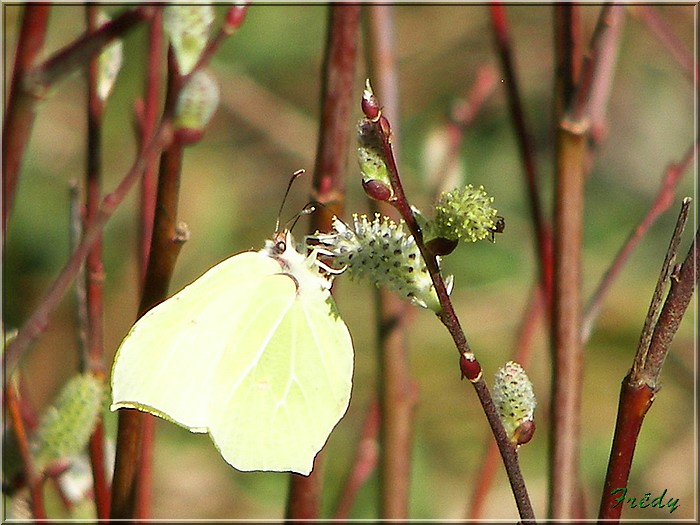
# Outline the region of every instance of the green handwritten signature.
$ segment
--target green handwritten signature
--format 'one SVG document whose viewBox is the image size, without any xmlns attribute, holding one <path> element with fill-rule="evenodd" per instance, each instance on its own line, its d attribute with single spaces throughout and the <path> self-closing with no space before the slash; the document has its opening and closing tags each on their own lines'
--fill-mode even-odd
<svg viewBox="0 0 700 525">
<path fill-rule="evenodd" d="M 679 500 L 677 497 L 674 501 L 670 496 L 668 500 L 664 505 L 663 500 L 668 489 L 664 489 L 663 493 L 652 500 L 650 492 L 645 493 L 643 497 L 639 498 L 639 502 L 635 497 L 626 498 L 627 494 L 627 487 L 623 487 L 615 489 L 611 493 L 612 496 L 620 492 L 622 493 L 614 500 L 617 502 L 613 507 L 614 508 L 624 503 L 629 503 L 630 508 L 642 508 L 653 507 L 661 509 L 667 506 L 672 514 L 679 506 Z"/>
</svg>

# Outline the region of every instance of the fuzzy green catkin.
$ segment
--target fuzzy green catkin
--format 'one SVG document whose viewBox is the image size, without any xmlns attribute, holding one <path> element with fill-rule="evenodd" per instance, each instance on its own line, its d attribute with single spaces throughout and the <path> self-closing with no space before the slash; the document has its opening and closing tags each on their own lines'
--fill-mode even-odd
<svg viewBox="0 0 700 525">
<path fill-rule="evenodd" d="M 175 128 L 187 128 L 195 130 L 201 130 L 207 126 L 219 103 L 219 89 L 218 84 L 212 75 L 205 70 L 200 70 L 194 73 L 179 95 L 175 111 Z"/>
<path fill-rule="evenodd" d="M 359 121 L 357 127 L 357 157 L 362 179 L 363 187 L 371 198 L 382 201 L 387 201 L 394 195 L 383 150 L 381 144 L 381 140 L 372 122 L 366 118 Z"/>
<path fill-rule="evenodd" d="M 78 374 L 69 380 L 62 389 L 53 405 L 48 408 L 42 416 L 33 444 L 33 451 L 37 468 L 41 470 L 53 461 L 63 458 L 74 456 L 82 451 L 86 445 L 101 413 L 104 389 L 103 382 L 91 374 Z"/>
<path fill-rule="evenodd" d="M 367 216 L 354 214 L 352 229 L 337 218 L 333 218 L 334 233 L 328 234 L 319 234 L 309 237 L 320 242 L 326 250 L 321 253 L 332 256 L 336 264 L 342 266 L 352 279 L 366 279 L 378 286 L 384 286 L 409 299 L 415 304 L 439 312 L 441 307 L 434 286 L 423 259 L 412 235 L 408 235 L 403 229 L 403 221 L 397 223 L 388 218 L 375 214 L 374 219 L 370 221 Z M 446 285 L 449 291 L 452 285 L 452 276 L 446 278 Z"/>
<path fill-rule="evenodd" d="M 163 27 L 170 40 L 171 45 L 176 57 L 179 70 L 182 75 L 190 73 L 199 59 L 207 43 L 211 26 L 214 20 L 214 9 L 213 5 L 199 4 L 186 5 L 172 4 L 164 7 L 163 20 Z"/>
<path fill-rule="evenodd" d="M 121 68 L 123 55 L 123 47 L 121 39 L 116 39 L 105 46 L 99 56 L 98 60 L 97 93 L 100 99 L 105 102 L 111 93 L 118 74 Z M 97 19 L 98 23 L 102 25 L 110 21 L 110 17 L 103 12 L 99 11 Z"/>
<path fill-rule="evenodd" d="M 534 432 L 534 425 L 530 425 L 534 420 L 534 411 L 536 407 L 536 401 L 531 381 L 519 363 L 513 361 L 509 361 L 497 371 L 493 389 L 493 399 L 509 439 L 517 445 L 528 441 L 531 435 L 525 440 L 522 435 L 523 431 L 518 428 L 525 425 L 531 428 L 527 432 Z"/>
<path fill-rule="evenodd" d="M 457 240 L 467 240 L 473 242 L 480 240 L 492 235 L 495 225 L 497 210 L 492 206 L 493 198 L 488 196 L 482 185 L 475 189 L 471 184 L 463 188 L 441 193 L 435 208 L 435 218 L 432 224 L 432 234 L 436 237 Z"/>
</svg>

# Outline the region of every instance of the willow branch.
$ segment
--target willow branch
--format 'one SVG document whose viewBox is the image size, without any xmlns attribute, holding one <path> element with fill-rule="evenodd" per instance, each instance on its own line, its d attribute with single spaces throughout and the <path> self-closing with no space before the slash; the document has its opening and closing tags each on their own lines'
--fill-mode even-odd
<svg viewBox="0 0 700 525">
<path fill-rule="evenodd" d="M 632 367 L 623 381 L 621 388 L 616 425 L 599 511 L 599 520 L 610 520 L 619 521 L 623 506 L 616 502 L 615 489 L 627 487 L 634 453 L 645 415 L 650 408 L 659 389 L 659 377 L 672 340 L 689 305 L 698 281 L 697 269 L 700 262 L 700 251 L 697 246 L 700 239 L 700 230 L 697 231 L 684 262 L 676 267 L 674 263 L 677 249 L 688 215 L 690 199 L 686 198 L 683 203 L 652 298 Z M 663 291 L 670 281 L 670 288 L 662 308 Z"/>
<path fill-rule="evenodd" d="M 414 410 L 417 400 L 416 387 L 410 371 L 407 337 L 407 324 L 413 312 L 411 305 L 386 289 L 374 288 L 377 343 L 378 391 L 380 420 L 379 433 L 379 516 L 383 519 L 407 519 L 409 515 Z M 367 58 L 370 74 L 379 90 L 383 93 L 383 112 L 399 122 L 399 89 L 398 72 L 394 39 L 394 8 L 390 5 L 373 5 L 366 8 L 367 36 Z M 396 210 L 389 204 L 368 199 L 371 211 L 396 218 Z M 398 144 L 393 142 L 394 154 L 398 155 Z"/>
<path fill-rule="evenodd" d="M 670 208 L 675 198 L 677 187 L 686 171 L 692 164 L 697 155 L 698 149 L 698 143 L 693 143 L 679 162 L 670 164 L 666 169 L 657 195 L 648 212 L 630 234 L 613 261 L 589 301 L 583 322 L 582 333 L 582 339 L 584 343 L 588 340 L 592 332 L 594 324 L 601 310 L 604 299 L 621 270 L 631 254 L 649 229 L 660 215 Z"/>
<path fill-rule="evenodd" d="M 466 369 L 462 367 L 464 361 L 469 361 L 470 374 L 468 377 L 474 387 L 500 451 L 521 519 L 526 522 L 534 522 L 534 513 L 519 465 L 516 448 L 508 439 L 489 390 L 481 372 L 481 366 L 471 350 L 451 301 L 441 274 L 436 256 L 428 249 L 424 242 L 422 232 L 413 214 L 412 209 L 403 189 L 391 144 L 391 124 L 381 113 L 379 101 L 372 95 L 371 99 L 363 99 L 363 110 L 369 124 L 373 128 L 375 136 L 379 137 L 393 196 L 389 201 L 398 211 L 418 246 L 434 285 L 441 308 L 437 315 L 452 337 L 460 357 L 460 366 L 463 376 Z"/>
<path fill-rule="evenodd" d="M 169 121 L 165 121 L 160 124 L 154 137 L 113 192 L 106 195 L 102 200 L 99 211 L 92 223 L 87 226 L 82 240 L 33 313 L 20 329 L 16 338 L 6 347 L 5 356 L 6 373 L 10 374 L 16 367 L 25 352 L 45 330 L 55 309 L 80 271 L 80 268 L 88 253 L 100 235 L 104 226 L 121 204 L 130 190 L 140 177 L 145 164 L 150 161 L 171 138 L 171 127 Z"/>
<path fill-rule="evenodd" d="M 349 138 L 349 127 L 357 52 L 360 5 L 334 4 L 329 7 L 327 40 L 322 75 L 322 102 L 319 135 L 314 172 L 312 196 L 316 200 L 324 204 L 311 218 L 310 232 L 330 229 L 332 215 L 342 215 L 345 195 L 345 171 Z M 318 519 L 321 501 L 323 451 L 316 457 L 314 468 L 308 477 L 297 474 L 291 474 L 286 513 L 286 519 Z"/>
<path fill-rule="evenodd" d="M 47 29 L 50 10 L 50 4 L 27 4 L 24 8 L 13 73 L 7 103 L 2 138 L 2 178 L 3 182 L 2 195 L 2 231 L 6 233 L 6 226 L 13 203 L 18 183 L 22 159 L 33 127 L 37 102 L 23 87 L 24 80 L 42 49 Z"/>
<path fill-rule="evenodd" d="M 552 274 L 552 249 L 551 226 L 548 222 L 542 210 L 534 145 L 528 128 L 526 124 L 523 106 L 513 60 L 509 29 L 504 6 L 499 3 L 490 4 L 490 14 L 497 48 L 501 60 L 510 110 L 514 125 L 523 166 L 531 217 L 535 235 L 539 276 L 539 280 L 544 289 L 548 305 L 551 300 Z"/>
</svg>

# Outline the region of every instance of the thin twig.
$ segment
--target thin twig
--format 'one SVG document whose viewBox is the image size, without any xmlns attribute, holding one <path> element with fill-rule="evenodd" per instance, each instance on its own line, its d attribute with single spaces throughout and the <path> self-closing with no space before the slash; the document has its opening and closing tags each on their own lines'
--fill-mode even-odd
<svg viewBox="0 0 700 525">
<path fill-rule="evenodd" d="M 363 99 L 362 106 L 369 125 L 373 126 L 375 135 L 379 137 L 393 194 L 389 202 L 397 209 L 418 246 L 434 285 L 441 308 L 437 315 L 452 337 L 460 357 L 460 365 L 469 356 L 471 371 L 479 370 L 469 378 L 476 392 L 494 436 L 498 444 L 521 519 L 525 522 L 534 522 L 534 514 L 519 465 L 516 449 L 508 439 L 489 390 L 481 372 L 481 367 L 470 348 L 465 335 L 453 306 L 439 268 L 437 258 L 424 244 L 422 232 L 413 214 L 411 206 L 404 193 L 391 143 L 391 125 L 381 113 L 379 102 L 372 93 L 367 93 L 368 97 Z"/>
<path fill-rule="evenodd" d="M 414 410 L 417 400 L 415 384 L 410 372 L 407 333 L 407 323 L 413 313 L 411 305 L 386 289 L 375 288 L 374 295 L 377 342 L 378 389 L 380 426 L 379 431 L 379 517 L 383 519 L 407 519 L 409 515 Z M 373 5 L 366 8 L 367 34 L 367 54 L 368 68 L 377 86 L 383 94 L 383 112 L 398 122 L 399 118 L 399 87 L 394 38 L 394 8 L 390 5 Z M 370 211 L 395 218 L 398 212 L 389 204 L 368 199 Z M 398 155 L 399 145 L 396 140 L 393 144 L 395 155 Z"/>
<path fill-rule="evenodd" d="M 139 143 L 142 147 L 151 135 L 157 123 L 160 100 L 161 77 L 160 66 L 164 58 L 163 47 L 163 30 L 162 25 L 163 11 L 161 7 L 155 13 L 149 24 L 147 63 L 144 101 L 142 106 L 136 105 Z M 157 172 L 155 161 L 145 167 L 140 187 L 139 228 L 139 263 L 138 284 L 139 296 L 143 296 L 146 275 L 152 238 L 156 204 Z M 141 459 L 139 475 L 139 486 L 136 496 L 136 516 L 148 517 L 151 495 L 151 484 L 150 467 L 153 461 L 153 446 L 155 439 L 155 418 L 143 417 Z"/>
<path fill-rule="evenodd" d="M 130 9 L 101 26 L 99 30 L 87 33 L 53 54 L 44 62 L 28 72 L 24 89 L 38 97 L 43 97 L 49 89 L 59 81 L 67 77 L 72 73 L 79 69 L 106 45 L 113 40 L 125 34 L 153 16 L 156 8 L 152 6 L 143 6 Z"/>
<path fill-rule="evenodd" d="M 45 330 L 52 314 L 64 295 L 79 272 L 82 264 L 93 244 L 101 234 L 103 227 L 122 202 L 132 187 L 140 177 L 145 163 L 149 162 L 171 138 L 171 126 L 169 121 L 162 121 L 155 135 L 143 152 L 135 161 L 132 167 L 124 177 L 114 191 L 104 197 L 95 220 L 87 227 L 82 240 L 33 313 L 20 329 L 16 338 L 6 347 L 5 356 L 6 373 L 10 375 L 14 371 L 21 358 L 26 351 Z"/>
<path fill-rule="evenodd" d="M 526 124 L 523 106 L 513 61 L 509 30 L 504 6 L 498 3 L 490 4 L 490 12 L 497 48 L 500 55 L 510 110 L 516 132 L 516 137 L 523 165 L 531 217 L 535 233 L 539 278 L 543 285 L 547 299 L 548 309 L 551 299 L 552 275 L 552 250 L 551 227 L 542 210 L 534 145 L 528 128 Z"/>
<path fill-rule="evenodd" d="M 648 212 L 630 234 L 613 261 L 589 301 L 584 318 L 582 328 L 582 342 L 587 342 L 592 332 L 594 324 L 601 310 L 604 299 L 628 258 L 657 218 L 667 210 L 673 203 L 677 187 L 686 171 L 692 164 L 698 152 L 698 142 L 691 145 L 681 160 L 666 167 L 658 193 Z"/>
<path fill-rule="evenodd" d="M 700 251 L 697 246 L 700 241 L 700 229 L 696 233 L 684 262 L 678 268 L 673 265 L 675 255 L 688 215 L 690 199 L 685 198 L 659 276 L 642 332 L 632 368 L 622 382 L 615 431 L 599 511 L 599 520 L 619 520 L 623 506 L 619 500 L 618 489 L 622 490 L 627 487 L 634 453 L 645 415 L 649 410 L 660 387 L 658 381 L 662 366 L 669 351 L 671 342 L 689 305 L 698 281 L 697 269 L 700 264 Z M 670 288 L 661 312 L 657 317 L 661 292 L 670 279 Z"/>
<path fill-rule="evenodd" d="M 681 67 L 691 80 L 696 79 L 697 62 L 693 55 L 693 51 L 681 42 L 670 25 L 662 18 L 655 6 L 648 4 L 637 4 L 630 6 L 631 14 L 640 19 L 649 29 Z M 693 8 L 689 4 L 687 8 Z"/>
<path fill-rule="evenodd" d="M 164 58 L 163 47 L 162 9 L 158 9 L 149 24 L 148 48 L 147 57 L 145 90 L 143 104 L 138 101 L 135 109 L 139 147 L 143 148 L 152 134 L 157 123 L 160 106 L 161 75 L 160 66 Z M 139 231 L 139 284 L 138 289 L 142 292 L 151 240 L 156 197 L 157 172 L 155 162 L 145 167 L 140 186 Z"/>
<path fill-rule="evenodd" d="M 43 478 L 41 473 L 37 471 L 30 449 L 29 438 L 22 413 L 20 409 L 20 402 L 18 394 L 16 390 L 16 383 L 9 374 L 3 378 L 7 380 L 4 386 L 4 406 L 7 407 L 9 417 L 16 437 L 23 469 L 27 484 L 30 492 L 32 516 L 35 520 L 46 519 L 46 513 L 44 505 L 43 492 Z"/>
<path fill-rule="evenodd" d="M 518 334 L 515 352 L 512 359 L 527 369 L 533 349 L 532 343 L 538 323 L 542 322 L 546 314 L 545 296 L 540 283 L 536 283 L 532 291 Z M 481 519 L 484 513 L 488 492 L 495 478 L 495 474 L 498 463 L 498 449 L 495 441 L 490 441 L 485 455 L 473 486 L 472 496 L 465 514 L 471 520 Z"/>
<path fill-rule="evenodd" d="M 674 291 L 679 289 L 681 285 L 690 286 L 687 299 L 688 302 L 694 288 L 693 262 L 693 245 L 684 263 L 685 269 L 674 268 L 677 250 L 688 216 L 691 199 L 686 197 L 682 203 L 681 210 L 662 267 L 647 315 L 630 377 L 631 382 L 642 384 L 657 388 L 658 378 L 669 345 L 687 305 L 683 305 L 679 315 L 670 313 L 668 308 L 669 302 L 674 295 L 670 292 L 663 309 L 670 318 L 663 322 L 662 316 L 658 315 L 663 293 L 669 280 Z"/>
<path fill-rule="evenodd" d="M 465 133 L 472 124 L 485 102 L 494 91 L 496 86 L 497 71 L 492 64 L 484 64 L 477 69 L 474 81 L 470 87 L 465 99 L 457 101 L 452 110 L 446 128 L 448 147 L 440 163 L 428 176 L 431 182 L 433 197 L 436 201 L 441 191 L 450 191 L 454 187 L 448 187 L 454 184 L 450 177 L 452 171 L 457 162 Z M 378 84 L 380 91 L 382 84 Z"/>
<path fill-rule="evenodd" d="M 346 481 L 342 484 L 343 488 L 333 518 L 337 520 L 347 520 L 356 496 L 360 489 L 377 467 L 378 459 L 378 439 L 380 418 L 378 401 L 375 397 L 369 405 L 352 465 L 352 469 Z"/>
<path fill-rule="evenodd" d="M 87 147 L 85 224 L 90 224 L 99 213 L 102 179 L 102 126 L 104 103 L 98 94 L 99 72 L 99 52 L 90 59 L 88 67 L 87 131 Z M 85 265 L 87 320 L 87 371 L 104 383 L 105 379 L 103 317 L 103 295 L 104 269 L 102 261 L 102 239 L 99 235 L 86 257 Z M 89 451 L 93 477 L 94 496 L 96 507 L 96 514 L 99 519 L 107 519 L 109 515 L 110 501 L 110 490 L 106 471 L 104 433 L 103 419 L 100 417 L 90 438 Z M 86 6 L 88 33 L 95 31 L 98 26 L 97 18 L 98 12 L 97 6 Z"/>
</svg>

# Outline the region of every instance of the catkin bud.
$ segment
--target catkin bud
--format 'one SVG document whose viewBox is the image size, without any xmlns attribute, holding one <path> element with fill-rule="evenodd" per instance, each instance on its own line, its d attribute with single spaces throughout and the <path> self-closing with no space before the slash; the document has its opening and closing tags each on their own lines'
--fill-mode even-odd
<svg viewBox="0 0 700 525">
<path fill-rule="evenodd" d="M 366 80 L 362 98 L 361 107 L 364 114 L 370 121 L 374 122 L 378 121 L 381 116 L 381 109 L 375 96 L 369 79 Z"/>
<path fill-rule="evenodd" d="M 210 28 L 214 20 L 214 7 L 210 4 L 169 4 L 164 8 L 163 19 L 163 27 L 169 38 L 174 53 L 176 57 L 180 74 L 185 75 L 190 73 L 199 59 L 208 41 Z"/>
<path fill-rule="evenodd" d="M 321 253 L 331 257 L 354 279 L 367 279 L 379 286 L 384 286 L 411 300 L 414 304 L 439 312 L 441 308 L 433 283 L 413 236 L 403 231 L 403 221 L 397 223 L 386 217 L 382 217 L 377 213 L 371 222 L 367 216 L 354 214 L 352 229 L 336 217 L 332 218 L 334 231 L 328 234 L 316 234 L 306 239 L 318 242 L 322 247 Z M 449 292 L 452 286 L 453 279 L 450 275 L 445 281 Z"/>
<path fill-rule="evenodd" d="M 191 144 L 201 139 L 205 129 L 216 109 L 219 101 L 219 89 L 216 81 L 211 74 L 204 70 L 200 70 L 195 72 L 180 93 L 175 111 L 175 123 L 176 135 L 183 144 Z"/>
<path fill-rule="evenodd" d="M 33 450 L 37 468 L 43 469 L 55 460 L 75 456 L 83 450 L 87 443 L 101 412 L 103 397 L 103 382 L 91 374 L 79 374 L 70 379 L 64 386 L 54 404 L 48 408 L 42 417 L 33 444 Z"/>
<path fill-rule="evenodd" d="M 536 401 L 531 382 L 522 367 L 516 362 L 510 361 L 497 371 L 493 391 L 493 398 L 498 410 L 501 421 L 511 442 L 517 446 L 527 443 L 533 436 L 535 428 L 534 421 L 534 412 L 536 405 Z"/>
<path fill-rule="evenodd" d="M 363 119 L 358 122 L 357 131 L 358 148 L 357 152 L 363 187 L 367 195 L 374 200 L 383 201 L 389 201 L 394 195 L 383 150 L 381 144 L 381 140 L 373 123 L 367 119 Z"/>
<path fill-rule="evenodd" d="M 98 58 L 97 93 L 98 97 L 103 101 L 107 99 L 111 93 L 122 64 L 123 50 L 122 40 L 116 39 L 105 46 Z M 100 11 L 97 18 L 98 24 L 103 25 L 110 21 L 110 17 Z"/>
</svg>

